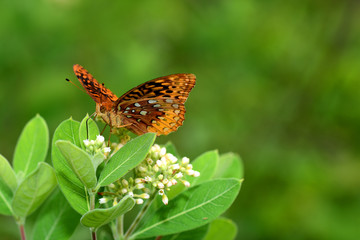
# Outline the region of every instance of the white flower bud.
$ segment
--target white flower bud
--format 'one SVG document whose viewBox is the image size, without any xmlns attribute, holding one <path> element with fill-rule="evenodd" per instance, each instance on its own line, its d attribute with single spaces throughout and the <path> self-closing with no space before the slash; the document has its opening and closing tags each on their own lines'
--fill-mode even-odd
<svg viewBox="0 0 360 240">
<path fill-rule="evenodd" d="M 180 169 L 180 165 L 178 164 L 173 164 L 172 166 L 171 164 L 171 169 L 176 170 Z"/>
<path fill-rule="evenodd" d="M 103 152 L 106 153 L 107 153 L 111 152 L 111 148 L 109 147 L 105 147 L 104 149 L 103 147 Z"/>
<path fill-rule="evenodd" d="M 133 192 L 129 192 L 128 195 L 132 197 L 134 196 Z"/>
<path fill-rule="evenodd" d="M 96 141 L 100 144 L 104 143 L 104 139 L 105 140 L 103 136 L 101 135 L 97 135 Z"/>
<path fill-rule="evenodd" d="M 168 153 L 166 154 L 168 159 L 169 159 L 171 163 L 176 163 L 178 159 L 172 154 L 170 153 Z"/>
<path fill-rule="evenodd" d="M 160 189 L 158 192 L 158 194 L 162 196 L 163 194 L 164 196 L 164 192 L 165 193 L 163 189 Z"/>
<path fill-rule="evenodd" d="M 138 169 L 140 172 L 146 172 L 147 170 L 145 167 L 141 166 L 139 166 Z"/>
<path fill-rule="evenodd" d="M 164 195 L 163 193 L 162 197 L 162 201 L 166 206 L 168 203 L 168 198 L 165 193 Z"/>
<path fill-rule="evenodd" d="M 163 189 L 164 188 L 164 184 L 160 182 L 157 184 L 157 186 L 158 188 Z"/>
<path fill-rule="evenodd" d="M 122 188 L 121 190 L 122 194 L 128 193 L 126 192 L 128 191 L 127 188 Z"/>
<path fill-rule="evenodd" d="M 164 177 L 161 173 L 158 177 L 159 180 L 163 180 Z"/>
<path fill-rule="evenodd" d="M 156 173 L 157 172 L 160 170 L 158 166 L 159 165 L 154 165 L 153 169 Z"/>
<path fill-rule="evenodd" d="M 182 183 L 183 183 L 185 187 L 190 187 L 190 183 L 187 181 L 182 181 Z"/>
<path fill-rule="evenodd" d="M 189 158 L 185 157 L 183 157 L 182 160 L 182 164 L 187 165 L 185 164 L 189 164 L 189 160 L 190 162 Z"/>
<path fill-rule="evenodd" d="M 83 142 L 86 148 L 87 147 L 90 145 L 90 141 L 87 139 L 85 140 L 83 140 Z"/>
<path fill-rule="evenodd" d="M 99 199 L 99 203 L 102 204 L 106 203 L 108 200 L 108 199 L 104 197 Z"/>
<path fill-rule="evenodd" d="M 140 183 L 136 185 L 137 190 L 138 189 L 142 189 L 145 188 L 145 185 L 142 183 Z"/>
<path fill-rule="evenodd" d="M 164 164 L 163 163 L 161 160 L 157 160 L 156 163 L 157 166 L 160 167 Z"/>
<path fill-rule="evenodd" d="M 182 178 L 183 176 L 184 175 L 180 172 L 174 175 L 176 176 L 173 177 L 178 178 Z"/>
<path fill-rule="evenodd" d="M 144 176 L 146 177 L 144 178 L 146 182 L 151 182 L 152 180 L 152 178 L 148 176 Z"/>
<path fill-rule="evenodd" d="M 177 183 L 178 182 L 174 179 L 172 179 L 169 181 L 173 184 L 171 185 L 176 185 Z"/>
<path fill-rule="evenodd" d="M 186 167 L 187 170 L 189 170 L 193 168 L 192 164 L 188 164 Z"/>
<path fill-rule="evenodd" d="M 144 193 L 138 196 L 144 199 L 149 199 L 150 197 L 150 195 L 146 193 Z"/>
<path fill-rule="evenodd" d="M 165 185 L 169 188 L 173 185 L 171 181 L 170 181 Z"/>
<path fill-rule="evenodd" d="M 198 171 L 194 171 L 193 177 L 194 176 L 195 177 L 199 177 L 200 176 L 200 172 Z"/>
<path fill-rule="evenodd" d="M 136 202 L 136 204 L 143 204 L 144 200 L 143 202 L 143 199 L 140 198 L 135 200 Z"/>
<path fill-rule="evenodd" d="M 141 178 L 136 178 L 135 181 L 136 184 L 144 182 L 143 181 L 143 179 Z"/>
<path fill-rule="evenodd" d="M 193 175 L 195 171 L 191 169 L 189 170 L 187 170 L 186 173 L 191 176 Z"/>
<path fill-rule="evenodd" d="M 110 188 L 115 188 L 115 185 L 112 183 L 107 186 Z"/>
<path fill-rule="evenodd" d="M 122 179 L 122 185 L 126 187 L 129 185 L 127 180 L 126 179 Z"/>
<path fill-rule="evenodd" d="M 161 148 L 160 152 L 160 156 L 164 156 L 166 153 L 166 148 L 164 147 L 162 148 Z"/>
<path fill-rule="evenodd" d="M 162 181 L 164 185 L 165 184 L 166 184 L 170 181 L 166 178 Z"/>
</svg>

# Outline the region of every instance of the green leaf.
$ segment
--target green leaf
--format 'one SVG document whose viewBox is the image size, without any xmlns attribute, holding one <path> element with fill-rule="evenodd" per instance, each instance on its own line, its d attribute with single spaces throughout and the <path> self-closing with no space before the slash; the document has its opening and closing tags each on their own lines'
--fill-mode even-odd
<svg viewBox="0 0 360 240">
<path fill-rule="evenodd" d="M 177 234 L 164 236 L 161 240 L 190 240 L 188 239 L 195 240 L 203 240 L 208 231 L 209 225 L 207 224 L 195 229 L 183 232 Z M 220 238 L 218 238 L 222 240 L 224 239 Z"/>
<path fill-rule="evenodd" d="M 12 203 L 12 207 L 16 215 L 20 217 L 25 217 L 29 215 L 37 209 L 46 199 L 57 185 L 56 177 L 55 172 L 51 166 L 46 163 L 39 163 L 37 168 L 31 174 L 26 177 L 16 190 Z"/>
<path fill-rule="evenodd" d="M 81 219 L 81 223 L 85 226 L 88 227 L 92 227 L 96 229 L 110 222 L 120 216 L 131 210 L 135 204 L 135 200 L 129 196 L 125 196 L 118 204 L 110 208 L 104 209 L 95 209 L 88 212 L 83 215 Z"/>
<path fill-rule="evenodd" d="M 37 115 L 29 121 L 24 128 L 17 143 L 15 150 L 13 164 L 15 172 L 19 175 L 21 171 L 24 178 L 26 176 L 30 173 L 37 167 L 38 163 L 44 161 L 48 150 L 49 140 L 49 134 L 47 125 L 44 119 L 39 115 Z"/>
<path fill-rule="evenodd" d="M 224 218 L 219 218 L 217 219 L 216 219 L 212 222 L 210 224 L 209 230 L 204 239 L 205 240 L 219 240 L 217 239 L 226 240 L 231 240 L 235 239 L 237 232 L 237 227 L 235 223 L 232 220 Z"/>
<path fill-rule="evenodd" d="M 134 139 L 127 143 L 110 158 L 108 163 L 105 166 L 100 175 L 98 186 L 105 186 L 115 181 L 124 175 L 130 170 L 136 166 L 142 161 L 144 160 L 152 145 L 155 139 L 155 133 L 147 133 Z"/>
<path fill-rule="evenodd" d="M 68 240 L 71 236 L 75 230 L 78 224 L 80 219 L 80 215 L 74 210 L 71 207 L 59 189 L 58 188 L 47 201 L 41 209 L 37 217 L 33 230 L 33 234 L 32 239 L 45 239 Z"/>
<path fill-rule="evenodd" d="M 10 188 L 5 182 L 1 181 L 0 182 L 0 214 L 7 215 L 13 215 L 13 212 L 11 204 L 13 196 L 13 192 Z"/>
<path fill-rule="evenodd" d="M 239 178 L 237 179 L 243 178 L 244 174 L 243 173 L 243 165 L 240 156 L 236 154 L 232 153 L 227 153 L 222 155 L 221 155 L 219 159 L 219 165 L 215 173 L 214 178 Z"/>
<path fill-rule="evenodd" d="M 84 148 L 84 145 L 83 140 L 87 139 L 91 140 L 95 140 L 98 134 L 99 135 L 100 135 L 98 127 L 96 123 L 90 118 L 89 119 L 89 115 L 87 114 L 80 124 L 79 134 L 81 147 Z M 87 125 L 86 123 L 87 121 Z M 88 125 L 88 129 L 87 127 Z"/>
<path fill-rule="evenodd" d="M 7 160 L 0 154 L 0 181 L 1 181 L 7 185 L 14 192 L 17 186 L 17 181 L 16 176 L 14 171 Z"/>
<path fill-rule="evenodd" d="M 55 131 L 53 138 L 52 145 L 52 159 L 59 185 L 61 190 L 66 198 L 70 204 L 78 213 L 83 214 L 89 210 L 88 204 L 86 200 L 88 197 L 87 192 L 80 180 L 72 170 L 69 164 L 58 148 L 55 144 L 57 140 L 67 140 L 80 147 L 79 132 L 80 123 L 71 119 L 69 119 L 62 122 Z"/>
<path fill-rule="evenodd" d="M 204 153 L 198 157 L 192 162 L 191 162 L 193 166 L 193 169 L 200 172 L 200 176 L 199 177 L 185 176 L 185 180 L 189 181 L 191 187 L 199 184 L 208 180 L 212 179 L 218 165 L 218 151 L 216 150 L 212 150 L 214 151 L 209 151 Z M 178 184 L 172 187 L 168 194 L 168 196 L 170 200 L 186 189 L 186 188 L 183 184 L 179 183 Z"/>
<path fill-rule="evenodd" d="M 83 150 L 70 142 L 66 140 L 58 140 L 55 144 L 60 150 L 63 155 L 74 172 L 87 189 L 90 189 L 96 186 L 97 182 L 95 170 L 94 166 L 91 159 L 91 156 Z"/>
<path fill-rule="evenodd" d="M 102 163 L 103 163 L 105 159 L 105 155 L 101 152 L 96 153 L 94 156 L 93 156 L 91 160 L 93 165 L 95 169 L 96 172 L 97 167 Z"/>
<path fill-rule="evenodd" d="M 176 198 L 169 202 L 168 206 L 164 206 L 160 208 L 154 213 L 150 214 L 146 213 L 140 224 L 133 237 L 147 237 L 171 234 L 189 230 L 202 226 L 212 221 L 229 208 L 235 199 L 240 189 L 241 181 L 237 179 L 216 179 L 204 183 L 191 188 L 177 196 Z"/>
</svg>

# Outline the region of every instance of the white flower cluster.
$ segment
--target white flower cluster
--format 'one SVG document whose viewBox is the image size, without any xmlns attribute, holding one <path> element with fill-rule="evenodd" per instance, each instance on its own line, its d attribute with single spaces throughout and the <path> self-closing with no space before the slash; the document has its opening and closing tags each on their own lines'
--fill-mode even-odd
<svg viewBox="0 0 360 240">
<path fill-rule="evenodd" d="M 168 198 L 165 191 L 170 191 L 172 186 L 173 186 L 180 182 L 189 188 L 190 183 L 182 178 L 186 175 L 196 177 L 201 176 L 199 172 L 194 170 L 187 157 L 182 158 L 180 162 L 178 160 L 175 156 L 170 153 L 166 153 L 166 148 L 161 148 L 158 144 L 153 145 L 146 158 L 142 163 L 135 168 L 135 178 L 121 179 L 106 187 L 110 192 L 106 193 L 109 195 L 98 200 L 103 204 L 113 199 L 113 205 L 117 204 L 117 201 L 127 195 L 128 195 L 134 198 L 137 204 L 142 204 L 145 199 L 149 199 L 151 195 L 157 193 L 162 196 L 162 201 L 166 206 L 168 203 Z"/>
<path fill-rule="evenodd" d="M 104 139 L 104 137 L 100 135 L 98 135 L 96 139 L 97 140 L 87 140 L 89 139 L 83 140 L 86 152 L 90 153 L 91 155 L 95 155 L 96 153 L 101 152 L 105 154 L 106 156 L 111 150 L 111 148 L 110 147 L 106 147 Z"/>
<path fill-rule="evenodd" d="M 180 182 L 187 187 L 191 186 L 189 182 L 183 179 L 185 175 L 196 177 L 200 176 L 200 172 L 192 170 L 193 166 L 189 162 L 189 158 L 183 157 L 179 163 L 178 159 L 172 154 L 166 152 L 166 148 L 155 144 L 152 147 L 147 157 L 136 169 L 136 175 L 139 177 L 134 180 L 143 185 L 148 183 L 152 185 L 158 192 L 158 194 L 162 196 L 162 200 L 165 205 L 169 204 L 168 203 L 168 199 L 165 191 L 170 191 L 170 188 Z"/>
</svg>

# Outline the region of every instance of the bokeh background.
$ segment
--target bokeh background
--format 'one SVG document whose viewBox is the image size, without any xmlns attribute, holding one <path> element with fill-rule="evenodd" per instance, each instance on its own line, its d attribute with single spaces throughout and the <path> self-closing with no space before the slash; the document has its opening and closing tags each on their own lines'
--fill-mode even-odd
<svg viewBox="0 0 360 240">
<path fill-rule="evenodd" d="M 72 65 L 79 62 L 118 96 L 131 88 L 150 79 L 174 73 L 189 72 L 197 75 L 197 83 L 186 104 L 187 110 L 185 124 L 175 133 L 158 139 L 159 144 L 172 140 L 182 155 L 194 158 L 207 150 L 218 149 L 220 153 L 236 152 L 242 157 L 245 168 L 245 181 L 239 196 L 231 209 L 225 214 L 237 223 L 239 239 L 360 239 L 360 107 L 360 2 L 355 0 L 313 0 L 291 1 L 271 0 L 265 1 L 247 0 L 241 1 L 231 0 L 115 1 L 43 0 L 23 1 L 1 0 L 0 5 L 0 153 L 11 161 L 16 142 L 25 123 L 37 113 L 44 117 L 52 134 L 59 123 L 71 116 L 80 121 L 85 114 L 94 112 L 95 105 L 91 98 L 64 80 L 69 78 L 78 84 L 72 70 Z M 1 218 L 0 239 L 19 239 L 16 226 L 12 218 Z"/>
</svg>

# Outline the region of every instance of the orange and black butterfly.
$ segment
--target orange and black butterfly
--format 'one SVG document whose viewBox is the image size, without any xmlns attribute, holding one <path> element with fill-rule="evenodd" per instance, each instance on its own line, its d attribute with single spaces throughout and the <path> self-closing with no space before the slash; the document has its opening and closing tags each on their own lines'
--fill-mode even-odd
<svg viewBox="0 0 360 240">
<path fill-rule="evenodd" d="M 81 66 L 77 64 L 73 66 L 75 74 L 88 94 L 91 96 L 96 103 L 96 115 L 112 128 L 118 128 L 125 127 L 137 135 L 141 135 L 148 132 L 152 132 L 158 135 L 166 135 L 177 130 L 178 127 L 182 125 L 184 120 L 185 108 L 184 104 L 188 97 L 189 93 L 195 84 L 196 78 L 194 74 L 175 74 L 154 79 L 146 82 L 130 90 L 119 98 L 103 85 L 98 83 L 98 81 Z"/>
</svg>

